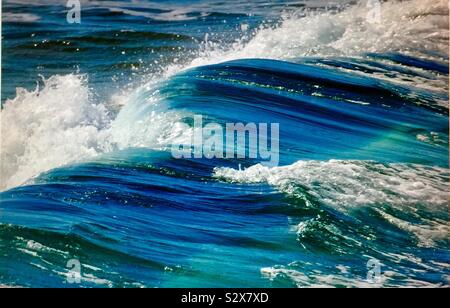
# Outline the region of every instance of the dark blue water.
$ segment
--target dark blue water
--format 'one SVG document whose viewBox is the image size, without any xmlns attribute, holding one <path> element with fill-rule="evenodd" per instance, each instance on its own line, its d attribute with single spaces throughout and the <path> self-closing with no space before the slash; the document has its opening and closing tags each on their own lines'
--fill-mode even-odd
<svg viewBox="0 0 450 308">
<path fill-rule="evenodd" d="M 329 4 L 325 1 L 159 1 L 82 2 L 81 24 L 67 24 L 66 9 L 60 2 L 42 1 L 31 5 L 20 1 L 2 2 L 2 159 L 0 221 L 0 285 L 34 287 L 265 287 L 449 286 L 450 252 L 448 245 L 448 5 L 443 1 L 384 2 L 380 23 L 367 18 L 366 2 Z M 266 167 L 260 158 L 175 159 L 171 153 L 171 145 L 192 139 L 194 115 L 201 115 L 206 123 L 279 123 L 279 166 Z M 381 266 L 376 281 L 367 280 L 369 259 Z M 70 262 L 80 262 L 80 283 L 69 283 L 74 274 Z"/>
</svg>

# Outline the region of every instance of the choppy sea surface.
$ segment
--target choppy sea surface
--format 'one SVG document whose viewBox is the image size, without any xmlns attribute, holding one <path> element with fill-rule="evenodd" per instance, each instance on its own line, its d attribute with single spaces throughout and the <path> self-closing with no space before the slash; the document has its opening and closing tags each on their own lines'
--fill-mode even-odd
<svg viewBox="0 0 450 308">
<path fill-rule="evenodd" d="M 382 1 L 379 13 L 372 16 L 367 1 L 178 1 L 81 1 L 81 24 L 67 24 L 65 1 L 32 1 L 6 0 L 2 2 L 2 62 L 0 250 L 0 285 L 27 287 L 346 287 L 385 286 L 441 287 L 450 285 L 448 190 L 449 175 L 448 60 L 449 28 L 447 0 Z M 180 130 L 179 121 L 192 126 L 192 115 L 203 115 L 205 121 L 219 123 L 279 123 L 280 166 L 268 167 L 256 159 L 174 159 L 170 152 L 171 144 L 190 137 L 194 130 Z M 370 264 L 378 262 L 380 272 L 375 281 L 367 280 Z M 72 284 L 74 262 L 79 262 L 80 284 Z"/>
</svg>

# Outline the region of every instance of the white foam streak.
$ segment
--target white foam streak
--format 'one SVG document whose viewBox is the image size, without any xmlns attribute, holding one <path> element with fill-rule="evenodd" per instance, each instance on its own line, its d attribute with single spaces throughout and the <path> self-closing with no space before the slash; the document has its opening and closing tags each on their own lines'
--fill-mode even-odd
<svg viewBox="0 0 450 308">
<path fill-rule="evenodd" d="M 408 205 L 423 204 L 436 207 L 447 206 L 447 186 L 445 180 L 448 176 L 448 170 L 443 168 L 401 164 L 384 164 L 366 161 L 349 161 L 331 160 L 329 161 L 301 161 L 287 166 L 271 168 L 260 165 L 256 165 L 244 170 L 238 170 L 227 168 L 216 168 L 214 176 L 238 183 L 267 183 L 277 187 L 283 191 L 292 194 L 296 194 L 299 185 L 307 190 L 321 201 L 334 206 L 344 208 L 381 203 L 387 203 Z"/>
<path fill-rule="evenodd" d="M 287 266 L 274 266 L 274 267 L 261 268 L 261 276 L 271 281 L 278 279 L 288 279 L 298 287 L 301 288 L 337 288 L 335 286 L 353 288 L 369 288 L 392 287 L 398 288 L 399 286 L 396 280 L 403 280 L 405 288 L 430 288 L 443 287 L 442 284 L 418 280 L 408 277 L 402 273 L 391 271 L 384 271 L 378 282 L 372 283 L 365 279 L 356 277 L 353 275 L 348 275 L 345 271 L 347 268 L 342 272 L 338 274 L 330 274 L 317 270 L 313 274 L 309 273 L 307 274 L 300 270 L 292 269 Z"/>
</svg>

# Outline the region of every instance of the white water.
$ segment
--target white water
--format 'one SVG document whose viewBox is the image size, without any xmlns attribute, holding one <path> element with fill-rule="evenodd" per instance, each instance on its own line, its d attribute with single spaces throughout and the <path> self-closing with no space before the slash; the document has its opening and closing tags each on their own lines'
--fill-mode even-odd
<svg viewBox="0 0 450 308">
<path fill-rule="evenodd" d="M 43 88 L 30 91 L 18 88 L 16 97 L 12 101 L 7 101 L 1 113 L 1 129 L 2 133 L 1 144 L 2 151 L 1 160 L 1 188 L 7 188 L 22 184 L 26 180 L 46 170 L 109 150 L 105 145 L 105 136 L 103 130 L 110 124 L 106 109 L 102 104 L 91 104 L 89 90 L 82 76 L 72 75 L 65 76 L 54 76 L 46 80 Z"/>
<path fill-rule="evenodd" d="M 449 10 L 447 0 L 413 0 L 411 1 L 393 1 L 383 3 L 380 8 L 379 18 L 373 18 L 366 1 L 360 1 L 358 5 L 350 7 L 340 13 L 326 12 L 309 12 L 301 11 L 284 15 L 281 24 L 275 28 L 262 26 L 252 34 L 252 39 L 246 44 L 241 43 L 245 37 L 229 48 L 224 48 L 218 44 L 206 41 L 203 53 L 186 67 L 194 67 L 237 59 L 252 58 L 289 59 L 304 56 L 357 56 L 362 53 L 394 51 L 423 56 L 422 50 L 438 52 L 444 55 L 448 54 L 449 23 L 448 14 Z M 175 67 L 174 71 L 179 71 L 180 67 Z"/>
<path fill-rule="evenodd" d="M 268 183 L 281 191 L 304 199 L 305 190 L 313 198 L 325 206 L 329 206 L 343 213 L 348 214 L 363 207 L 371 207 L 380 214 L 383 219 L 399 228 L 415 235 L 418 240 L 419 246 L 433 247 L 436 241 L 446 240 L 450 231 L 447 221 L 437 220 L 425 220 L 416 212 L 420 209 L 432 213 L 447 213 L 448 205 L 448 170 L 444 168 L 402 164 L 384 164 L 367 161 L 351 161 L 331 160 L 329 161 L 301 161 L 287 166 L 270 168 L 258 164 L 244 170 L 238 170 L 227 168 L 215 168 L 214 177 L 236 183 Z M 418 220 L 420 224 L 414 224 L 393 216 L 385 211 L 384 206 L 388 206 Z M 297 228 L 299 232 L 308 227 L 307 223 Z M 311 207 L 310 200 L 305 200 Z"/>
</svg>

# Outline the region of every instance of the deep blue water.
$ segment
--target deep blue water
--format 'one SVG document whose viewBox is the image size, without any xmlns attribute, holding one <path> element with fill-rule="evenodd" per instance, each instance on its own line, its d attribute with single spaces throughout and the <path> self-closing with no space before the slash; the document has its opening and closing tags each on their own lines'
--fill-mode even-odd
<svg viewBox="0 0 450 308">
<path fill-rule="evenodd" d="M 81 24 L 67 24 L 65 6 L 59 2 L 45 1 L 29 4 L 16 1 L 2 2 L 2 162 L 0 220 L 0 285 L 34 287 L 266 287 L 448 286 L 450 274 L 450 251 L 448 247 L 448 10 L 446 2 L 425 3 L 421 1 L 383 3 L 383 20 L 379 25 L 365 21 L 367 8 L 363 2 L 330 5 L 327 1 L 259 1 L 146 1 L 82 2 Z M 201 115 L 206 123 L 279 123 L 279 167 L 260 166 L 261 159 L 174 159 L 170 150 L 172 142 L 190 137 L 190 131 L 178 131 L 178 122 L 193 127 L 193 115 Z M 81 265 L 81 284 L 69 284 L 68 260 L 78 260 Z M 375 285 L 367 281 L 368 260 L 379 260 L 381 278 Z M 399 9 L 408 12 L 409 19 L 400 16 Z"/>
</svg>

